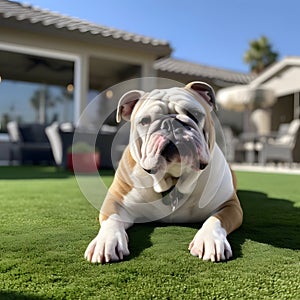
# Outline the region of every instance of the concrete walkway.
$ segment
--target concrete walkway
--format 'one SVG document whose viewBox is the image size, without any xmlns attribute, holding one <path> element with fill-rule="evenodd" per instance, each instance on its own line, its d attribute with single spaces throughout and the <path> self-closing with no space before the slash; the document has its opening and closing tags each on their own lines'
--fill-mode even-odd
<svg viewBox="0 0 300 300">
<path fill-rule="evenodd" d="M 276 173 L 289 174 L 300 175 L 300 164 L 295 164 L 291 167 L 287 166 L 289 165 L 281 164 L 277 165 L 273 164 L 267 164 L 266 166 L 258 165 L 242 164 L 232 163 L 230 165 L 233 170 L 240 171 L 254 172 L 269 173 Z"/>
</svg>

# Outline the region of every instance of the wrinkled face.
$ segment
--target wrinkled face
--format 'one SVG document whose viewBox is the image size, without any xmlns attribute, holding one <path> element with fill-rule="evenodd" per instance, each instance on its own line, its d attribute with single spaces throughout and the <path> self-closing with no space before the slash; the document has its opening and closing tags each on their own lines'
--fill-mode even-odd
<svg viewBox="0 0 300 300">
<path fill-rule="evenodd" d="M 142 96 L 135 106 L 131 116 L 131 130 L 130 143 L 131 153 L 133 157 L 142 168 L 153 177 L 158 184 L 157 191 L 160 192 L 166 190 L 176 183 L 178 179 L 186 173 L 198 174 L 206 167 L 210 159 L 210 150 L 214 141 L 214 136 L 212 130 L 212 123 L 209 105 L 198 95 L 186 89 L 180 88 L 173 88 L 162 90 L 155 90 Z"/>
<path fill-rule="evenodd" d="M 132 123 L 132 137 L 137 140 L 132 143 L 138 143 L 138 150 L 136 154 L 139 162 L 143 169 L 150 173 L 154 174 L 163 166 L 167 166 L 184 165 L 196 170 L 204 169 L 209 160 L 208 134 L 205 130 L 205 124 L 206 112 L 199 102 L 194 100 L 193 96 L 182 89 L 175 88 L 166 90 L 155 90 L 141 98 L 141 105 L 131 121 Z"/>
</svg>

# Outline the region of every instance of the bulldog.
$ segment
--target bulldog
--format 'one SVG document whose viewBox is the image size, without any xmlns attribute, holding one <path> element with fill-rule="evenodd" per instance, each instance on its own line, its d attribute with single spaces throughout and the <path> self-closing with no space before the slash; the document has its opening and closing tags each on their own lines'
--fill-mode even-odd
<svg viewBox="0 0 300 300">
<path fill-rule="evenodd" d="M 84 255 L 86 260 L 93 263 L 106 263 L 120 260 L 129 255 L 127 229 L 136 222 L 159 221 L 169 223 L 191 223 L 200 222 L 202 226 L 189 244 L 188 249 L 192 255 L 204 260 L 216 262 L 227 260 L 232 256 L 231 247 L 226 236 L 240 226 L 242 222 L 242 210 L 236 192 L 236 182 L 235 177 L 215 140 L 215 128 L 211 113 L 216 107 L 215 95 L 212 87 L 203 82 L 191 82 L 182 88 L 156 89 L 148 93 L 138 90 L 130 91 L 123 95 L 118 104 L 117 113 L 117 123 L 123 119 L 131 122 L 129 144 L 125 150 L 119 164 L 113 181 L 106 196 L 100 211 L 100 229 L 98 234 L 89 244 Z"/>
</svg>

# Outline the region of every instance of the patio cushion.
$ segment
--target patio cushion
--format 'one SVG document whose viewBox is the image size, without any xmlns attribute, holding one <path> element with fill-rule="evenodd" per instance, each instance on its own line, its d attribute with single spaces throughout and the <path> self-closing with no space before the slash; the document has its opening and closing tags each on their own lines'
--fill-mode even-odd
<svg viewBox="0 0 300 300">
<path fill-rule="evenodd" d="M 45 143 L 49 144 L 49 141 L 45 133 L 45 127 L 47 126 L 40 124 L 27 124 L 25 125 L 19 125 L 20 135 L 21 133 L 22 141 L 25 143 Z"/>
<path fill-rule="evenodd" d="M 13 124 L 18 133 L 15 139 L 11 138 L 12 144 L 11 142 L 10 159 L 11 162 L 15 160 L 19 161 L 22 164 L 26 163 L 41 164 L 53 164 L 54 160 L 50 144 L 45 132 L 46 125 L 42 124 L 35 123 L 31 124 Z M 11 129 L 10 132 L 11 135 Z"/>
</svg>

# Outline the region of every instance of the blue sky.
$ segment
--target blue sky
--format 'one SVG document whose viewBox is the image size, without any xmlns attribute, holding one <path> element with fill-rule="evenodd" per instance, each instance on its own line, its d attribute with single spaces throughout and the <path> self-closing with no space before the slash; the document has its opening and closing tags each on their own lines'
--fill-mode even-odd
<svg viewBox="0 0 300 300">
<path fill-rule="evenodd" d="M 157 38 L 168 40 L 174 50 L 173 57 L 203 64 L 240 71 L 248 72 L 248 66 L 243 63 L 243 54 L 248 48 L 249 42 L 265 34 L 273 45 L 273 49 L 279 52 L 281 58 L 287 56 L 300 56 L 300 27 L 299 23 L 300 1 L 296 0 L 192 0 L 179 1 L 173 0 L 131 0 L 125 1 L 111 0 L 107 1 L 99 0 L 28 0 L 23 2 L 75 17 L 88 20 L 92 22 Z"/>
</svg>

